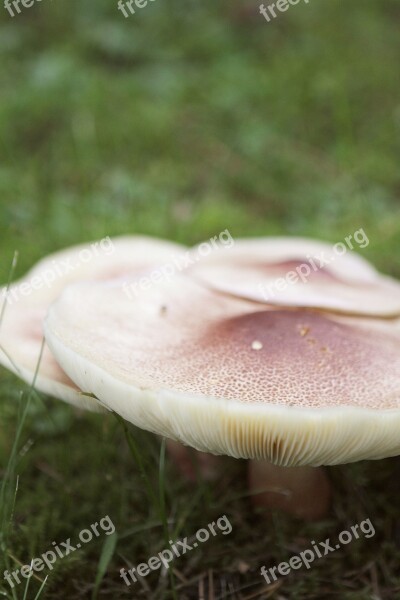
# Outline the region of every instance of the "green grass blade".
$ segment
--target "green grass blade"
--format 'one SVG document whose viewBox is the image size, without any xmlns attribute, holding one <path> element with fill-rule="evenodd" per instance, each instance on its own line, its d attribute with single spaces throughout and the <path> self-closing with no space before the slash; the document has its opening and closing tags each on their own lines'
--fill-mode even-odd
<svg viewBox="0 0 400 600">
<path fill-rule="evenodd" d="M 92 595 L 92 600 L 96 600 L 98 596 L 98 592 L 102 581 L 107 571 L 110 562 L 114 554 L 118 538 L 117 533 L 114 533 L 108 536 L 103 545 L 101 554 L 99 560 L 95 581 L 95 586 Z"/>
</svg>

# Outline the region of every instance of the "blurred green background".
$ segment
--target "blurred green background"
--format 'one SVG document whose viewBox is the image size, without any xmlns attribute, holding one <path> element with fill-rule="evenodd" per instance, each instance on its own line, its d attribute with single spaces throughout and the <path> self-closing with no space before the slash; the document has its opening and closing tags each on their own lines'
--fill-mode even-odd
<svg viewBox="0 0 400 600">
<path fill-rule="evenodd" d="M 269 23 L 259 13 L 259 3 L 246 0 L 187 2 L 156 0 L 126 19 L 113 0 L 43 0 L 13 16 L 0 6 L 0 282 L 5 283 L 15 249 L 20 254 L 15 276 L 19 276 L 43 255 L 72 244 L 119 234 L 144 233 L 192 244 L 228 229 L 234 237 L 262 235 L 304 235 L 337 242 L 363 226 L 371 243 L 362 253 L 384 271 L 400 278 L 400 76 L 399 0 L 314 0 L 294 6 Z M 199 483 L 191 510 L 186 509 L 195 492 L 180 482 L 172 465 L 168 465 L 168 508 L 187 534 L 227 511 L 235 522 L 235 534 L 180 564 L 187 583 L 180 588 L 178 598 L 199 598 L 197 575 L 211 569 L 215 575 L 215 598 L 373 599 L 392 600 L 400 597 L 399 461 L 389 460 L 330 469 L 337 489 L 331 520 L 317 525 L 306 525 L 277 516 L 261 525 L 246 503 L 242 461 L 235 461 L 214 490 Z M 133 535 L 128 532 L 151 522 L 152 515 L 119 426 L 114 419 L 74 413 L 69 407 L 37 398 L 30 407 L 18 462 L 20 480 L 11 536 L 11 556 L 24 563 L 47 549 L 53 539 L 62 540 L 111 512 L 122 535 L 99 592 L 99 598 L 169 598 L 168 581 L 156 578 L 132 592 L 119 579 L 118 569 L 130 562 L 135 564 L 165 547 L 159 530 Z M 260 565 L 283 561 L 293 547 L 308 547 L 310 539 L 321 539 L 369 516 L 378 532 L 375 538 L 349 546 L 312 569 L 281 582 L 277 588 L 261 591 Z M 90 598 L 102 545 L 96 542 L 81 554 L 59 562 L 41 598 Z M 0 469 L 7 463 L 17 425 L 17 405 L 23 385 L 2 368 L 0 372 Z M 149 435 L 137 432 L 147 453 L 150 473 L 157 479 L 158 442 Z M 15 599 L 5 584 L 3 596 Z"/>
</svg>

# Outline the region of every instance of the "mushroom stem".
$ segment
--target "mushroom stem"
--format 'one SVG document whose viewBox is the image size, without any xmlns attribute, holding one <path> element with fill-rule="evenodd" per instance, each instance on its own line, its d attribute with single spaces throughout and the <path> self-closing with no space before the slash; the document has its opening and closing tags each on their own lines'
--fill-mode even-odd
<svg viewBox="0 0 400 600">
<path fill-rule="evenodd" d="M 326 473 L 325 469 L 312 467 L 283 467 L 274 465 L 265 460 L 249 460 L 248 473 L 249 489 L 253 493 L 252 498 L 253 504 L 257 507 L 280 510 L 309 521 L 317 520 L 323 518 L 329 510 L 331 497 L 331 485 Z"/>
<path fill-rule="evenodd" d="M 218 477 L 221 471 L 222 457 L 198 451 L 170 439 L 167 439 L 166 445 L 167 453 L 177 468 L 184 478 L 190 481 L 196 481 L 198 477 L 206 481 L 215 481 Z"/>
</svg>

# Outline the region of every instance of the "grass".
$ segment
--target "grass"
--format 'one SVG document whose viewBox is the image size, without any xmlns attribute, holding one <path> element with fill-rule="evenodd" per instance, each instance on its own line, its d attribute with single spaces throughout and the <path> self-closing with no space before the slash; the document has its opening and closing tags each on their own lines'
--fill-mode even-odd
<svg viewBox="0 0 400 600">
<path fill-rule="evenodd" d="M 125 20 L 113 1 L 41 1 L 12 19 L 2 7 L 0 17 L 0 254 L 0 282 L 6 282 L 15 250 L 20 254 L 14 277 L 19 276 L 43 255 L 71 244 L 127 233 L 147 233 L 192 245 L 227 228 L 234 237 L 264 235 L 305 235 L 337 242 L 363 226 L 371 242 L 362 254 L 386 272 L 400 278 L 400 175 L 398 164 L 400 145 L 398 1 L 394 0 L 363 0 L 300 3 L 269 24 L 258 14 L 258 3 L 247 0 L 224 2 L 156 2 Z M 140 469 L 133 459 L 122 426 L 112 415 L 80 414 L 62 403 L 32 395 L 29 404 L 23 403 L 30 390 L 4 369 L 0 370 L 0 477 L 8 486 L 0 511 L 8 524 L 1 529 L 8 545 L 0 560 L 16 568 L 68 538 L 109 514 L 119 533 L 115 549 L 105 547 L 104 535 L 54 565 L 40 595 L 45 599 L 173 598 L 168 573 L 154 573 L 133 589 L 125 587 L 118 569 L 140 563 L 165 548 L 165 517 L 175 538 L 188 535 L 226 513 L 234 527 L 230 536 L 221 536 L 175 562 L 174 585 L 179 600 L 198 598 L 213 580 L 215 598 L 379 599 L 391 600 L 400 595 L 399 460 L 394 459 L 330 468 L 336 494 L 331 515 L 326 521 L 310 525 L 276 514 L 267 518 L 254 512 L 246 495 L 245 461 L 229 461 L 221 478 L 214 486 L 184 484 L 167 457 L 160 476 L 160 439 L 129 426 L 130 435 L 140 452 L 149 486 L 165 499 L 164 518 L 160 517 L 160 500 L 150 502 Z M 310 546 L 310 540 L 322 541 L 369 517 L 377 530 L 373 539 L 360 539 L 321 560 L 311 570 L 300 570 L 266 590 L 258 568 L 273 565 Z M 0 577 L 0 597 L 24 599 L 24 585 L 12 590 Z M 42 582 L 31 579 L 25 598 L 34 600 Z"/>
</svg>

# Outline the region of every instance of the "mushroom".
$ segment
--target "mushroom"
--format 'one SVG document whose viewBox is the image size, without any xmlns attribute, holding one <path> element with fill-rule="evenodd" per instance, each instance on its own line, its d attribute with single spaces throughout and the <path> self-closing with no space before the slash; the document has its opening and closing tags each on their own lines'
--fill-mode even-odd
<svg viewBox="0 0 400 600">
<path fill-rule="evenodd" d="M 196 482 L 198 477 L 203 481 L 214 482 L 220 478 L 223 466 L 221 457 L 208 453 L 197 451 L 191 448 L 171 439 L 166 439 L 166 449 L 169 457 L 184 479 L 191 483 Z"/>
<path fill-rule="evenodd" d="M 236 240 L 233 248 L 218 248 L 200 262 L 196 262 L 189 272 L 214 290 L 251 300 L 277 306 L 318 308 L 341 313 L 387 317 L 400 315 L 400 286 L 392 279 L 381 275 L 365 260 L 358 254 L 350 252 L 354 247 L 351 235 L 345 242 L 332 246 L 326 243 L 302 238 L 268 238 Z M 261 475 L 270 485 L 276 474 L 276 467 L 265 461 L 252 461 L 249 467 L 250 488 L 257 489 Z M 298 487 L 293 491 L 295 479 L 291 478 L 293 496 L 309 492 L 311 486 L 306 483 L 309 478 L 319 477 L 320 497 L 328 488 L 325 474 L 320 470 L 313 469 L 307 474 L 303 469 L 298 478 L 298 485 L 303 486 L 303 491 Z M 267 492 L 255 497 L 255 504 L 264 503 L 274 505 L 278 499 Z M 364 247 L 370 242 L 362 229 L 355 234 L 353 241 Z M 311 493 L 305 505 L 313 512 L 314 499 Z M 285 506 L 289 509 L 290 497 L 286 495 Z M 197 247 L 191 251 L 196 255 Z M 327 504 L 329 494 L 325 493 Z"/>
<path fill-rule="evenodd" d="M 26 274 L 24 278 L 12 284 L 8 290 L 4 286 L 0 291 L 0 300 L 6 303 L 0 327 L 0 363 L 31 385 L 35 381 L 36 389 L 77 406 L 93 410 L 100 410 L 98 401 L 86 395 L 71 381 L 60 367 L 46 345 L 41 356 L 43 338 L 42 323 L 50 305 L 68 284 L 82 280 L 106 280 L 122 276 L 125 283 L 132 281 L 147 270 L 155 265 L 172 259 L 183 251 L 183 246 L 170 242 L 157 240 L 143 236 L 132 236 L 113 239 L 106 238 L 100 242 L 72 247 L 49 256 L 42 260 Z M 35 372 L 40 359 L 40 363 L 36 381 Z"/>
<path fill-rule="evenodd" d="M 389 277 L 379 274 L 372 265 L 342 243 L 332 246 L 326 243 L 300 238 L 262 238 L 237 240 L 232 247 L 217 248 L 201 260 L 194 263 L 190 270 L 190 274 L 215 290 L 247 299 L 278 306 L 316 308 L 347 314 L 386 317 L 400 316 L 400 285 Z M 197 249 L 191 250 L 196 255 Z"/>
<path fill-rule="evenodd" d="M 76 284 L 68 287 L 50 309 L 44 325 L 46 340 L 60 365 L 77 386 L 100 399 L 105 405 L 136 425 L 204 452 L 241 458 L 265 460 L 274 465 L 264 478 L 259 468 L 251 467 L 250 480 L 253 487 L 261 488 L 273 478 L 273 483 L 264 494 L 263 501 L 311 519 L 323 515 L 329 502 L 329 486 L 323 472 L 312 472 L 309 468 L 398 455 L 400 451 L 400 321 L 332 314 L 313 309 L 272 307 L 217 293 L 183 275 L 150 288 L 130 302 L 117 283 Z M 310 507 L 310 497 L 316 498 Z"/>
<path fill-rule="evenodd" d="M 331 485 L 325 470 L 321 468 L 316 468 L 305 466 L 290 468 L 286 468 L 275 465 L 266 460 L 250 460 L 248 466 L 248 484 L 252 494 L 252 499 L 254 507 L 276 509 L 289 513 L 304 520 L 314 521 L 320 519 L 326 515 L 329 509 L 331 500 Z"/>
</svg>

